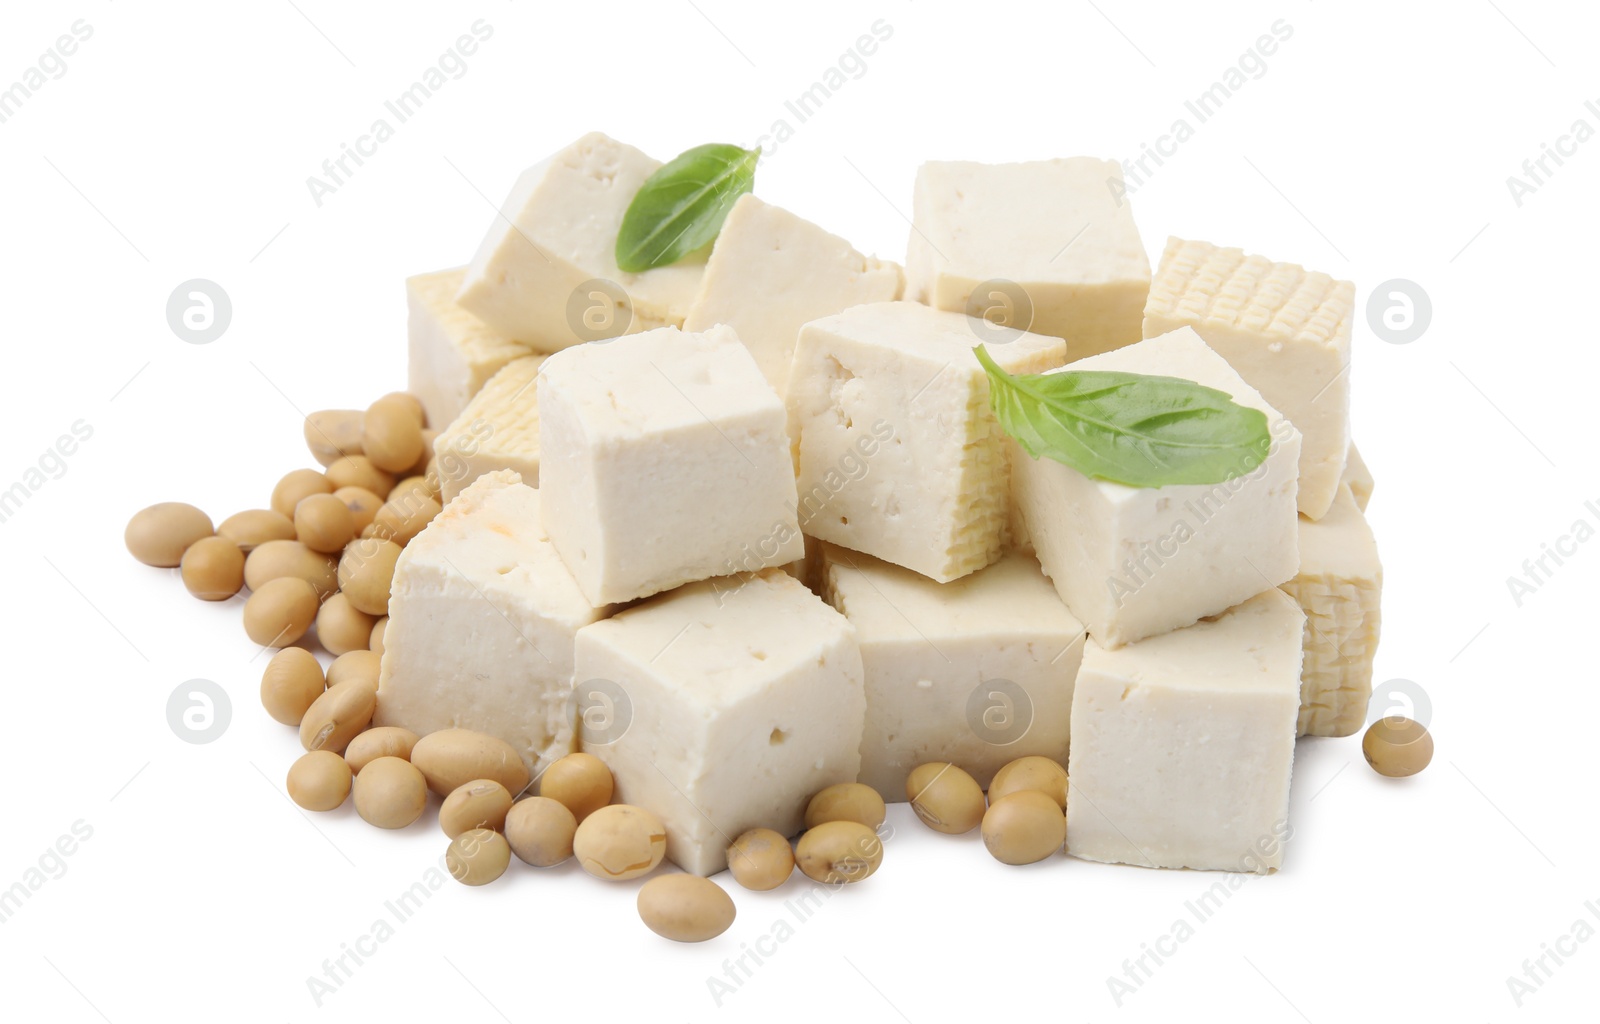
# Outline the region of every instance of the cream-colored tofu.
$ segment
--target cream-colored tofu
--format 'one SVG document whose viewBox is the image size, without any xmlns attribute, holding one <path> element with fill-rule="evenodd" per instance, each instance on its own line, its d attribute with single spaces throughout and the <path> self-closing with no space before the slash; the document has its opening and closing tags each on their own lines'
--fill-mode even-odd
<svg viewBox="0 0 1600 1024">
<path fill-rule="evenodd" d="M 914 190 L 913 223 L 906 264 L 908 297 L 945 310 L 984 315 L 1016 327 L 1067 339 L 1067 359 L 1074 360 L 1119 348 L 1140 340 L 1140 323 L 1151 281 L 1151 268 L 1126 199 L 1117 199 L 1123 172 L 1118 162 L 1078 157 L 1021 163 L 928 162 L 919 169 Z"/>
<path fill-rule="evenodd" d="M 1348 451 L 1341 483 L 1349 487 L 1358 508 L 1364 513 L 1370 500 L 1375 484 L 1373 477 L 1353 441 Z"/>
<path fill-rule="evenodd" d="M 789 384 L 789 421 L 797 436 L 801 528 L 809 535 L 878 557 L 944 583 L 993 563 L 1001 555 L 1009 516 L 1007 442 L 990 408 L 988 379 L 972 351 L 993 325 L 911 302 L 866 304 L 809 323 L 802 329 Z M 1062 364 L 1067 346 L 1060 338 L 1018 332 L 1010 342 L 986 347 L 996 363 L 1011 373 L 1036 373 Z"/>
<path fill-rule="evenodd" d="M 456 419 L 472 397 L 505 365 L 532 353 L 528 347 L 503 336 L 458 305 L 455 299 L 465 275 L 465 267 L 410 277 L 406 282 L 408 305 L 408 391 L 421 401 L 429 423 L 439 430 Z"/>
<path fill-rule="evenodd" d="M 644 181 L 662 165 L 642 152 L 599 133 L 591 133 L 521 174 L 478 249 L 458 295 L 459 304 L 503 334 L 546 354 L 588 341 L 682 323 L 697 292 L 705 267 L 705 252 L 695 253 L 676 263 L 639 273 L 625 273 L 616 266 L 615 244 L 623 216 Z"/>
<path fill-rule="evenodd" d="M 544 361 L 536 385 L 541 435 L 544 526 L 584 592 L 596 604 L 627 601 L 712 577 L 745 574 L 803 559 L 804 544 L 796 516 L 797 497 L 783 405 L 731 328 L 721 325 L 697 334 L 666 328 L 564 351 Z"/>
<path fill-rule="evenodd" d="M 1272 443 L 1266 459 L 1254 469 L 1217 484 L 1140 488 L 1094 479 L 1050 458 L 1033 459 L 1012 440 L 1012 487 L 1038 558 L 1063 599 L 1103 647 L 1113 648 L 1195 623 L 1291 579 L 1299 566 L 1295 497 L 1299 444 L 1298 432 L 1190 329 L 1185 329 L 1070 365 L 1067 370 L 1105 370 L 1164 375 L 1191 380 L 1227 393 L 1239 404 L 1266 414 Z"/>
<path fill-rule="evenodd" d="M 1072 710 L 1066 852 L 1088 860 L 1156 867 L 1268 873 L 1281 866 L 1284 842 L 1291 836 L 1287 818 L 1295 739 L 1304 617 L 1293 600 L 1274 588 L 1213 619 L 1112 651 L 1089 640 L 1077 680 Z"/>
<path fill-rule="evenodd" d="M 534 778 L 553 760 L 576 750 L 576 705 L 572 697 L 574 635 L 611 611 L 587 603 L 539 525 L 540 493 L 509 471 L 495 471 L 475 481 L 406 546 L 395 569 L 382 659 L 376 724 L 402 727 L 421 735 L 448 728 L 467 728 L 500 738 L 517 749 Z"/>
<path fill-rule="evenodd" d="M 686 331 L 701 331 L 721 322 L 734 328 L 775 390 L 783 397 L 799 331 L 805 323 L 859 304 L 900 299 L 904 287 L 903 273 L 900 266 L 861 255 L 846 241 L 789 212 L 746 193 L 735 203 L 720 231 L 707 264 L 701 287 L 683 325 Z"/>
<path fill-rule="evenodd" d="M 1281 588 L 1299 603 L 1307 618 L 1298 735 L 1347 736 L 1359 730 L 1364 723 L 1372 688 L 1373 661 L 1379 641 L 1382 569 L 1374 536 L 1349 488 L 1343 486 L 1324 518 L 1314 521 L 1301 517 L 1299 535 L 1301 565 L 1298 574 Z"/>
<path fill-rule="evenodd" d="M 1068 611 L 1031 556 L 1013 551 L 991 566 L 942 585 L 913 572 L 833 545 L 825 545 L 823 596 L 855 626 L 865 672 L 866 710 L 859 779 L 890 801 L 904 801 L 906 777 L 915 766 L 935 760 L 957 764 L 986 788 L 997 770 L 1018 757 L 1036 754 L 1066 763 L 1072 696 L 1085 636 L 1082 624 Z"/>
<path fill-rule="evenodd" d="M 726 848 L 746 829 L 765 826 L 787 836 L 799 832 L 809 797 L 828 785 L 857 779 L 864 709 L 861 656 L 850 623 L 781 570 L 767 570 L 743 579 L 703 581 L 663 594 L 578 632 L 576 647 L 578 690 L 599 694 L 595 708 L 609 702 L 605 716 L 583 716 L 581 748 L 605 761 L 616 779 L 616 799 L 654 812 L 667 828 L 667 857 L 688 873 L 706 876 L 726 867 Z"/>
<path fill-rule="evenodd" d="M 507 364 L 474 396 L 462 413 L 439 434 L 434 443 L 442 500 L 448 502 L 480 476 L 495 470 L 514 470 L 531 486 L 538 486 L 540 475 L 539 421 L 534 383 L 544 356 L 527 356 Z"/>
<path fill-rule="evenodd" d="M 1143 333 L 1148 339 L 1190 326 L 1302 434 L 1298 511 L 1316 520 L 1328 510 L 1340 480 L 1349 446 L 1351 327 L 1355 293 L 1353 283 L 1208 243 L 1171 238 L 1168 242 L 1144 312 Z"/>
</svg>

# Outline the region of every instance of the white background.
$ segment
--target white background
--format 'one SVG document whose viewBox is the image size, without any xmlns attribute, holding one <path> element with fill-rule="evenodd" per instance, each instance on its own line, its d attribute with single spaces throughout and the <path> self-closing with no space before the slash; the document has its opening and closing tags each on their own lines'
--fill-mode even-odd
<svg viewBox="0 0 1600 1024">
<path fill-rule="evenodd" d="M 1505 183 L 1600 98 L 1591 52 L 1600 20 L 1574 3 L 1239 3 L 822 3 L 344 4 L 315 0 L 140 5 L 8 3 L 0 36 L 0 83 L 12 82 L 81 17 L 94 36 L 0 128 L 0 277 L 6 288 L 0 488 L 11 485 L 78 419 L 94 434 L 0 530 L 7 647 L 4 760 L 10 801 L 0 835 L 0 888 L 11 885 L 80 818 L 94 833 L 0 931 L 0 1004 L 8 1020 L 310 1020 L 471 1015 L 473 1019 L 990 1019 L 998 1009 L 1072 1021 L 1401 1019 L 1571 1020 L 1600 997 L 1600 942 L 1566 940 L 1580 919 L 1600 929 L 1591 724 L 1600 710 L 1592 659 L 1600 544 L 1583 545 L 1519 608 L 1505 582 L 1600 500 L 1592 443 L 1596 336 L 1592 317 L 1600 139 L 1586 144 L 1519 206 Z M 1392 277 L 1417 281 L 1432 298 L 1433 323 L 1414 344 L 1385 344 L 1362 322 L 1355 333 L 1354 430 L 1379 484 L 1370 512 L 1385 560 L 1384 634 L 1376 679 L 1409 678 L 1430 697 L 1438 754 L 1426 774 L 1398 783 L 1371 773 L 1354 738 L 1300 743 L 1285 870 L 1251 880 L 1118 1007 L 1106 981 L 1172 928 L 1216 876 L 1057 860 L 1024 870 L 999 866 L 974 837 L 935 837 L 897 806 L 883 871 L 831 900 L 718 1008 L 705 980 L 769 930 L 800 883 L 772 895 L 732 889 L 740 917 L 725 937 L 697 947 L 665 943 L 638 922 L 632 886 L 600 884 L 577 869 L 517 870 L 483 890 L 449 884 L 318 1009 L 306 985 L 444 853 L 431 816 L 400 835 L 368 828 L 351 810 L 304 816 L 282 793 L 297 741 L 256 703 L 261 657 L 239 629 L 240 603 L 196 603 L 171 572 L 136 565 L 120 542 L 126 517 L 154 500 L 190 500 L 220 518 L 264 503 L 278 475 L 309 462 L 299 442 L 301 411 L 361 405 L 405 382 L 403 276 L 465 262 L 519 169 L 594 128 L 665 158 L 707 140 L 750 143 L 785 116 L 796 130 L 760 167 L 757 192 L 885 257 L 903 259 L 914 168 L 926 158 L 1028 159 L 1077 154 L 1128 157 L 1156 138 L 1279 18 L 1294 35 L 1132 198 L 1151 255 L 1170 233 L 1235 245 L 1356 280 L 1361 298 Z M 481 17 L 493 39 L 319 209 L 305 183 Z M 167 328 L 164 303 L 179 281 L 215 279 L 232 295 L 233 324 L 214 344 L 186 345 Z M 218 681 L 232 696 L 232 726 L 209 745 L 186 744 L 167 725 L 168 694 L 195 676 Z M 784 111 L 881 17 L 894 35 L 806 124 Z M 1505 980 L 1559 941 L 1574 954 L 1517 1007 Z"/>
</svg>

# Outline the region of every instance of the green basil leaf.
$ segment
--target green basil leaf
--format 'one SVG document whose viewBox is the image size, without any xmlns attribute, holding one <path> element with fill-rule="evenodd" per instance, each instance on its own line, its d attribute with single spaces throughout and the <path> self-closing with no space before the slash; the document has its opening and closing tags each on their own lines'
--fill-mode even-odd
<svg viewBox="0 0 1600 1024">
<path fill-rule="evenodd" d="M 760 150 L 746 150 L 730 144 L 710 144 L 692 148 L 658 169 L 644 183 L 629 205 L 619 230 L 615 250 L 616 263 L 623 272 L 638 272 L 672 264 L 715 239 L 728 213 L 739 196 L 751 190 Z"/>
<path fill-rule="evenodd" d="M 1265 413 L 1238 405 L 1227 393 L 1183 379 L 1112 371 L 1064 371 L 1047 374 L 1012 376 L 998 366 L 981 346 L 973 349 L 989 377 L 992 406 L 1000 424 L 1033 458 L 1048 457 L 1093 478 L 1139 487 L 1219 483 L 1253 470 L 1266 458 L 1271 440 Z"/>
</svg>

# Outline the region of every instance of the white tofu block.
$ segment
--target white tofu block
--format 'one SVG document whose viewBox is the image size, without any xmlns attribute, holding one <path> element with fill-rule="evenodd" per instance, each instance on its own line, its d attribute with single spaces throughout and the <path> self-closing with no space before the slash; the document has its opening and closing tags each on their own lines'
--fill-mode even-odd
<svg viewBox="0 0 1600 1024">
<path fill-rule="evenodd" d="M 1155 867 L 1270 873 L 1281 866 L 1283 844 L 1290 834 L 1287 818 L 1298 703 L 1303 616 L 1293 600 L 1274 588 L 1212 620 L 1112 651 L 1088 641 L 1073 698 L 1066 851 L 1082 859 Z"/>
<path fill-rule="evenodd" d="M 1019 756 L 1040 755 L 1066 763 L 1072 695 L 1085 637 L 1083 626 L 1066 608 L 1031 556 L 1013 551 L 991 566 L 949 583 L 937 583 L 911 571 L 832 545 L 825 545 L 824 597 L 855 626 L 865 671 L 866 715 L 861 751 L 861 780 L 890 801 L 905 801 L 905 779 L 914 767 L 934 760 L 957 764 L 987 789 L 994 772 Z"/>
<path fill-rule="evenodd" d="M 527 356 L 509 363 L 485 384 L 456 419 L 437 435 L 434 445 L 442 499 L 447 503 L 482 475 L 495 470 L 515 470 L 529 486 L 538 487 L 540 476 L 540 441 L 539 420 L 534 383 L 544 356 Z"/>
<path fill-rule="evenodd" d="M 536 386 L 541 435 L 545 528 L 592 604 L 632 600 L 701 579 L 746 573 L 803 559 L 805 547 L 796 517 L 796 490 L 782 403 L 732 329 L 721 325 L 699 334 L 666 328 L 564 351 L 542 364 Z"/>
<path fill-rule="evenodd" d="M 1236 403 L 1266 413 L 1272 441 L 1267 458 L 1252 470 L 1217 484 L 1139 488 L 1093 479 L 1050 458 L 1034 459 L 1012 441 L 1013 491 L 1038 558 L 1063 599 L 1103 647 L 1113 648 L 1189 625 L 1291 579 L 1299 566 L 1295 493 L 1299 447 L 1299 433 L 1190 329 L 1185 329 L 1070 365 L 1069 370 L 1111 370 L 1185 378 L 1229 394 Z"/>
<path fill-rule="evenodd" d="M 625 273 L 616 266 L 615 244 L 623 216 L 644 181 L 662 165 L 642 152 L 599 133 L 591 133 L 521 174 L 483 240 L 467 272 L 457 302 L 497 330 L 541 352 L 553 352 L 586 341 L 682 323 L 705 270 L 705 252 L 693 254 L 676 263 L 639 273 Z"/>
<path fill-rule="evenodd" d="M 574 639 L 577 631 L 610 613 L 587 602 L 539 526 L 540 493 L 509 471 L 495 471 L 475 481 L 406 546 L 395 568 L 381 668 L 376 724 L 403 727 L 421 735 L 448 728 L 467 728 L 500 738 L 517 749 L 534 778 L 553 760 L 576 750 L 576 705 L 572 698 Z"/>
<path fill-rule="evenodd" d="M 1349 447 L 1351 327 L 1355 293 L 1353 283 L 1200 241 L 1169 239 L 1144 312 L 1143 333 L 1147 339 L 1190 326 L 1302 434 L 1298 511 L 1314 519 L 1324 514 L 1334 498 Z"/>
<path fill-rule="evenodd" d="M 859 304 L 900 299 L 904 283 L 900 266 L 861 255 L 846 241 L 789 212 L 746 193 L 734 204 L 715 242 L 699 292 L 683 325 L 686 331 L 701 331 L 720 323 L 733 327 L 774 389 L 783 397 L 799 331 L 805 323 Z"/>
<path fill-rule="evenodd" d="M 1348 451 L 1341 483 L 1349 487 L 1359 509 L 1364 513 L 1368 505 L 1376 482 L 1353 441 Z"/>
<path fill-rule="evenodd" d="M 1374 536 L 1349 488 L 1343 487 L 1324 518 L 1314 521 L 1301 517 L 1299 535 L 1301 562 L 1299 573 L 1281 588 L 1298 602 L 1307 617 L 1298 735 L 1347 736 L 1363 727 L 1372 690 L 1373 662 L 1379 640 L 1382 569 Z"/>
<path fill-rule="evenodd" d="M 801 526 L 807 534 L 904 566 L 942 583 L 989 565 L 1001 555 L 1009 515 L 1007 441 L 990 408 L 988 380 L 972 349 L 993 332 L 992 324 L 910 302 L 866 304 L 809 323 L 802 329 L 790 380 L 789 421 L 797 436 Z M 1036 373 L 1062 364 L 1066 345 L 1060 338 L 1017 332 L 1010 342 L 986 346 L 996 363 L 1011 373 Z"/>
<path fill-rule="evenodd" d="M 465 275 L 465 267 L 410 277 L 406 282 L 408 305 L 408 391 L 421 401 L 429 422 L 437 430 L 452 422 L 484 384 L 506 364 L 532 353 L 528 347 L 503 336 L 458 305 L 455 299 Z"/>
<path fill-rule="evenodd" d="M 972 313 L 999 305 L 1007 307 L 1000 322 L 1067 339 L 1067 359 L 1074 360 L 1132 344 L 1140 339 L 1140 323 L 1151 280 L 1151 268 L 1126 199 L 1115 198 L 1123 180 L 1120 163 L 1085 157 L 1021 163 L 928 162 L 919 169 L 914 190 L 913 223 L 907 258 L 908 297 L 945 310 Z M 999 288 L 985 288 L 974 298 L 978 285 L 999 282 Z"/>
<path fill-rule="evenodd" d="M 801 829 L 806 802 L 822 787 L 857 779 L 864 707 L 861 656 L 850 624 L 797 581 L 776 569 L 749 576 L 695 583 L 657 597 L 577 633 L 578 690 L 608 695 L 613 709 L 599 738 L 584 717 L 582 748 L 605 761 L 616 779 L 616 800 L 646 808 L 661 818 L 667 830 L 667 857 L 685 871 L 705 877 L 726 867 L 726 848 L 743 832 L 759 825 L 790 836 Z"/>
</svg>

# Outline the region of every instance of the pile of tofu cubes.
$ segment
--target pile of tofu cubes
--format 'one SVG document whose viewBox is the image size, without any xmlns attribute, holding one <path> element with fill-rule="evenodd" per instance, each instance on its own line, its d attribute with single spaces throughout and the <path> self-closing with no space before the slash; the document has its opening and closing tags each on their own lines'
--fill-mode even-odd
<svg viewBox="0 0 1600 1024">
<path fill-rule="evenodd" d="M 668 827 L 668 857 L 689 873 L 719 872 L 730 840 L 753 826 L 798 833 L 808 797 L 829 784 L 861 780 L 895 802 L 915 765 L 949 760 L 986 785 L 997 768 L 1022 755 L 1046 755 L 1070 767 L 1067 852 L 1091 860 L 1151 866 L 1269 872 L 1280 865 L 1296 736 L 1350 734 L 1363 724 L 1378 633 L 1381 569 L 1363 511 L 1372 484 L 1349 442 L 1350 283 L 1202 242 L 1171 240 L 1153 276 L 1112 162 L 1080 157 L 1019 164 L 926 163 L 917 176 L 907 269 L 862 255 L 842 238 L 749 194 L 738 199 L 710 251 L 643 274 L 619 271 L 612 251 L 631 197 L 660 163 L 636 149 L 593 133 L 523 174 L 469 266 L 410 278 L 410 386 L 433 421 L 445 509 L 403 552 L 393 581 L 377 722 L 426 732 L 463 726 L 508 740 L 534 773 L 572 750 L 590 750 L 613 769 L 619 800 L 651 809 Z M 974 345 L 1014 375 L 1096 368 L 1183 377 L 1220 390 L 1269 417 L 1272 450 L 1257 468 L 1220 484 L 1139 489 L 1089 478 L 1058 461 L 1032 459 L 998 427 Z M 994 287 L 1020 289 L 1032 310 L 1027 331 L 967 315 Z"/>
</svg>

